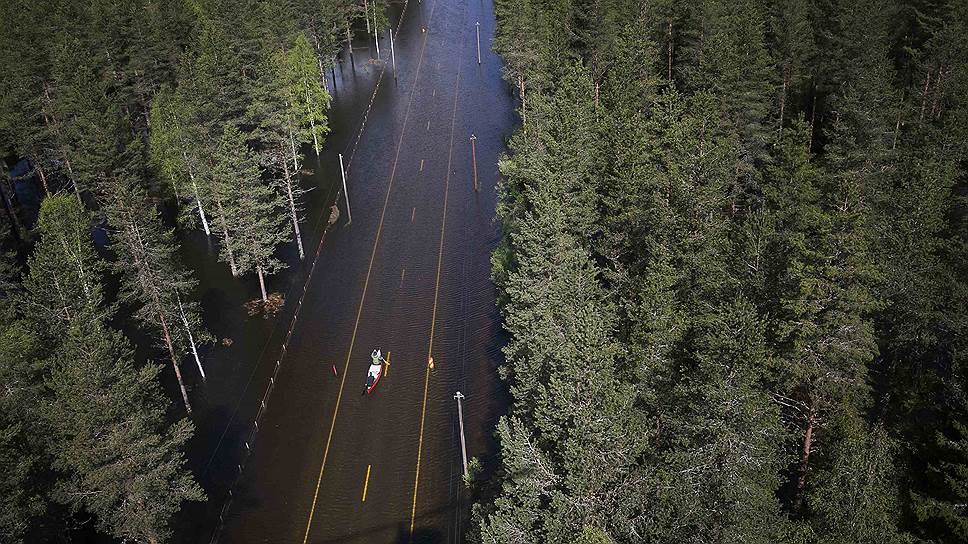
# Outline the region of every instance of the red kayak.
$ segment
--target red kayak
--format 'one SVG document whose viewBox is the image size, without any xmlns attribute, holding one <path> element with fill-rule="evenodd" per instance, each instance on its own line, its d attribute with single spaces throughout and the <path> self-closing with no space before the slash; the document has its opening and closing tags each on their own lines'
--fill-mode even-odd
<svg viewBox="0 0 968 544">
<path fill-rule="evenodd" d="M 374 351 L 371 355 L 372 360 L 367 375 L 365 385 L 364 394 L 370 394 L 375 388 L 383 374 L 383 366 L 385 362 L 379 349 Z"/>
</svg>

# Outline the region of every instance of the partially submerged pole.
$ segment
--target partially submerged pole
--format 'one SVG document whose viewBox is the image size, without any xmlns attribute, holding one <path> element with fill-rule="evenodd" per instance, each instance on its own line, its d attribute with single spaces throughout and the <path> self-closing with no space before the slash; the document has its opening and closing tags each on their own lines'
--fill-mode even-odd
<svg viewBox="0 0 968 544">
<path fill-rule="evenodd" d="M 352 220 L 349 201 L 346 181 L 345 170 L 343 163 L 343 156 L 340 152 L 339 158 L 343 188 L 347 209 L 348 220 L 347 225 L 351 224 Z"/>
<path fill-rule="evenodd" d="M 480 41 L 480 24 L 478 21 L 476 24 L 477 50 L 477 62 L 480 66 L 481 62 Z"/>
<path fill-rule="evenodd" d="M 465 440 L 461 401 L 464 397 L 459 390 L 454 396 L 457 401 L 459 414 L 460 430 L 461 446 L 463 466 L 465 480 L 468 476 L 466 448 L 466 444 Z"/>
<path fill-rule="evenodd" d="M 474 190 L 477 191 L 479 190 L 477 170 L 476 163 L 476 136 L 472 133 L 470 139 L 472 150 L 473 177 L 474 183 Z"/>
<path fill-rule="evenodd" d="M 395 57 L 393 41 L 393 31 L 392 26 L 389 31 L 389 39 L 391 51 L 391 58 L 392 62 L 393 74 L 395 81 L 397 78 L 397 74 L 395 66 Z"/>
</svg>

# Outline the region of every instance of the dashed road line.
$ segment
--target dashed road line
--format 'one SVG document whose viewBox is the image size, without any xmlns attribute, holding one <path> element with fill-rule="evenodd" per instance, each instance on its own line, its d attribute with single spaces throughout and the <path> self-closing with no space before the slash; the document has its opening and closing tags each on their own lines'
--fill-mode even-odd
<svg viewBox="0 0 968 544">
<path fill-rule="evenodd" d="M 408 102 L 388 183 L 387 191 L 371 253 L 370 259 L 356 318 L 342 374 L 339 391 L 330 426 L 309 515 L 307 520 L 303 543 L 306 544 L 310 533 L 322 479 L 334 431 L 349 364 L 352 354 L 365 300 L 369 282 L 381 235 L 402 145 L 415 94 L 419 80 L 420 69 L 423 62 L 427 41 L 427 34 L 424 33 L 413 85 Z M 436 5 L 435 1 L 428 20 L 428 26 L 432 20 Z"/>
</svg>

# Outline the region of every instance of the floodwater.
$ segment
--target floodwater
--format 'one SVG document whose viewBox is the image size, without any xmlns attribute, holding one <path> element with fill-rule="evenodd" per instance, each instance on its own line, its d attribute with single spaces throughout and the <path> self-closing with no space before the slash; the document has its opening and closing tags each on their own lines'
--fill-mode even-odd
<svg viewBox="0 0 968 544">
<path fill-rule="evenodd" d="M 503 342 L 488 259 L 501 234 L 493 220 L 498 157 L 516 122 L 508 87 L 501 79 L 501 59 L 489 50 L 494 23 L 490 0 L 413 0 L 391 8 L 396 65 L 394 77 L 387 31 L 380 39 L 380 59 L 362 31 L 336 70 L 331 135 L 318 162 L 310 152 L 304 184 L 309 189 L 304 225 L 305 262 L 299 263 L 293 246 L 284 251 L 291 268 L 270 279 L 269 288 L 286 294 L 286 309 L 276 319 L 247 318 L 240 304 L 259 293 L 254 278 L 232 279 L 225 265 L 216 263 L 203 236 L 192 235 L 183 240 L 188 263 L 197 269 L 206 321 L 217 338 L 232 338 L 231 346 L 217 345 L 206 358 L 207 384 L 187 365 L 197 430 L 189 451 L 190 464 L 209 496 L 208 503 L 186 506 L 176 526 L 176 542 L 462 542 L 470 506 L 463 486 L 456 392 L 462 391 L 467 457 L 493 456 L 492 425 L 506 408 L 507 396 L 497 374 Z M 371 395 L 361 395 L 372 350 L 379 348 L 389 360 L 387 372 Z M 339 152 L 347 163 L 351 224 L 340 187 Z M 335 199 L 340 209 L 339 221 L 323 235 L 330 205 Z M 480 22 L 481 64 L 477 64 L 476 22 Z M 476 156 L 479 191 L 475 191 L 472 155 Z"/>
</svg>

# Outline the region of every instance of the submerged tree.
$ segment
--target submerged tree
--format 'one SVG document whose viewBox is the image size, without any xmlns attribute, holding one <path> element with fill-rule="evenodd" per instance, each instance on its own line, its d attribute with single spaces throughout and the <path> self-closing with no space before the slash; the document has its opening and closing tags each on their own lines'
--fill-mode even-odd
<svg viewBox="0 0 968 544">
<path fill-rule="evenodd" d="M 116 267 L 122 274 L 120 301 L 135 308 L 135 316 L 141 325 L 160 333 L 160 342 L 167 351 L 180 386 L 183 400 L 187 410 L 191 413 L 191 406 L 180 368 L 180 354 L 186 351 L 179 347 L 179 340 L 188 340 L 200 372 L 204 376 L 194 343 L 200 335 L 189 335 L 190 328 L 200 323 L 193 305 L 186 304 L 180 297 L 194 288 L 195 278 L 179 262 L 172 232 L 162 226 L 158 212 L 147 197 L 139 168 L 129 162 L 125 168 L 117 171 L 102 188 L 104 210 L 113 236 L 111 247 L 119 257 Z M 129 150 L 135 157 L 138 151 L 136 142 Z M 178 323 L 187 324 L 183 334 L 178 327 Z"/>
<path fill-rule="evenodd" d="M 247 147 L 243 133 L 233 127 L 226 127 L 218 151 L 218 160 L 213 171 L 214 192 L 219 200 L 224 203 L 226 227 L 231 234 L 231 245 L 223 248 L 220 259 L 230 259 L 229 249 L 234 250 L 236 265 L 240 275 L 254 270 L 258 277 L 263 302 L 267 300 L 264 276 L 285 267 L 284 263 L 274 257 L 277 247 L 285 241 L 285 212 L 286 202 L 279 192 L 263 181 L 257 155 Z"/>
</svg>

